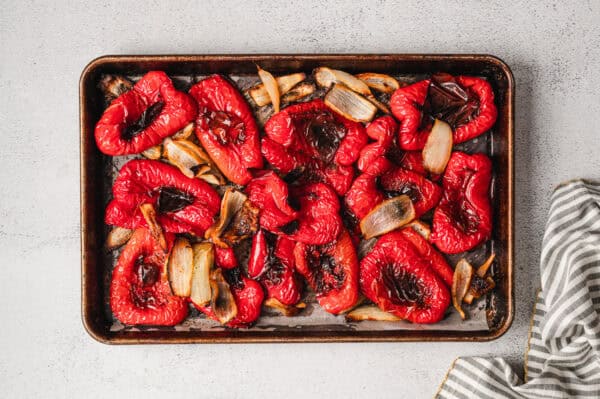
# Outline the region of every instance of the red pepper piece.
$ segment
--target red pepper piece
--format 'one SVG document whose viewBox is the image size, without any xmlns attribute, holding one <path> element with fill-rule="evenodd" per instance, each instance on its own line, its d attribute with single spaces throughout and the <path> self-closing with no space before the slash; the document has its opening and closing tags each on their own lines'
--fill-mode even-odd
<svg viewBox="0 0 600 399">
<path fill-rule="evenodd" d="M 316 294 L 317 301 L 324 310 L 333 314 L 339 314 L 352 308 L 356 303 L 358 299 L 358 261 L 355 248 L 348 232 L 344 228 L 336 241 L 322 246 L 309 245 L 298 242 L 294 249 L 297 270 L 307 281 Z"/>
<path fill-rule="evenodd" d="M 303 186 L 293 187 L 292 192 L 292 196 L 298 200 L 299 206 L 298 219 L 280 228 L 280 231 L 287 235 L 291 240 L 298 241 L 308 244 L 320 245 L 328 243 L 336 239 L 342 228 L 342 221 L 339 214 L 340 206 L 336 192 L 324 183 L 312 183 Z"/>
<path fill-rule="evenodd" d="M 301 295 L 301 283 L 297 277 L 295 271 L 294 248 L 295 242 L 283 236 L 276 237 L 262 230 L 260 230 L 253 238 L 248 267 L 249 276 L 258 280 L 266 288 L 268 298 L 274 298 L 284 305 L 291 306 L 299 302 Z"/>
<path fill-rule="evenodd" d="M 237 308 L 237 314 L 226 326 L 234 328 L 246 328 L 256 321 L 260 315 L 261 311 L 262 303 L 264 299 L 264 291 L 259 283 L 242 275 L 240 267 L 223 271 L 223 275 L 230 286 Z M 198 306 L 194 304 L 195 307 L 213 320 L 217 320 L 210 306 Z"/>
<path fill-rule="evenodd" d="M 370 252 L 363 258 L 360 264 L 360 285 L 363 293 L 381 309 L 413 323 L 436 323 L 442 319 L 450 303 L 450 293 L 448 288 L 442 280 L 432 269 L 430 262 L 420 254 L 416 247 L 409 241 L 405 237 L 401 231 L 394 231 L 381 237 Z"/>
<path fill-rule="evenodd" d="M 422 81 L 396 90 L 389 101 L 392 112 L 400 122 L 399 138 L 400 148 L 407 150 L 416 150 L 424 148 L 434 118 L 441 119 L 447 122 L 452 126 L 454 143 L 460 143 L 475 138 L 491 128 L 496 121 L 497 115 L 493 91 L 489 83 L 483 79 L 467 76 L 460 76 L 454 77 L 448 74 L 434 74 L 431 79 Z"/>
<path fill-rule="evenodd" d="M 381 187 L 389 198 L 405 194 L 411 198 L 415 209 L 415 217 L 418 218 L 437 205 L 442 196 L 442 189 L 436 184 L 430 181 L 418 173 L 400 168 L 394 168 L 381 176 L 380 183 Z"/>
<path fill-rule="evenodd" d="M 298 218 L 298 207 L 293 208 L 289 197 L 287 184 L 272 171 L 268 171 L 261 175 L 251 180 L 246 188 L 248 196 L 253 205 L 259 209 L 260 226 L 272 232 L 278 232 L 280 227 L 289 223 Z"/>
<path fill-rule="evenodd" d="M 136 154 L 160 143 L 163 139 L 172 135 L 194 120 L 197 114 L 197 108 L 193 99 L 186 94 L 175 89 L 171 81 L 165 73 L 160 71 L 152 71 L 145 75 L 134 85 L 133 89 L 117 97 L 104 112 L 95 128 L 95 137 L 98 148 L 107 155 L 117 155 Z"/>
<path fill-rule="evenodd" d="M 113 186 L 113 199 L 107 206 L 105 220 L 107 224 L 130 228 L 145 227 L 146 223 L 139 209 L 139 205 L 146 203 L 155 205 L 157 212 L 157 220 L 166 232 L 183 233 L 190 232 L 201 237 L 205 230 L 213 224 L 215 216 L 219 210 L 220 200 L 218 193 L 207 183 L 199 179 L 189 178 L 182 174 L 176 167 L 157 161 L 136 159 L 128 162 L 122 167 Z"/>
<path fill-rule="evenodd" d="M 422 151 L 405 151 L 398 165 L 405 169 L 413 171 L 422 175 L 428 174 L 423 165 Z"/>
<path fill-rule="evenodd" d="M 383 201 L 385 197 L 378 187 L 378 177 L 368 173 L 364 173 L 355 179 L 350 189 L 345 196 L 345 205 L 359 221 L 363 218 L 378 204 Z"/>
<path fill-rule="evenodd" d="M 235 268 L 239 266 L 234 250 L 230 247 L 226 248 L 222 248 L 217 245 L 214 246 L 215 252 L 215 262 L 216 266 L 225 269 L 231 269 Z"/>
<path fill-rule="evenodd" d="M 262 168 L 263 164 L 260 151 L 259 132 L 251 110 L 244 98 L 235 87 L 219 75 L 214 75 L 199 82 L 190 89 L 190 93 L 198 104 L 198 115 L 195 132 L 203 147 L 224 175 L 235 184 L 245 185 L 252 177 L 249 168 Z"/>
<path fill-rule="evenodd" d="M 392 146 L 397 129 L 398 126 L 395 120 L 390 116 L 384 116 L 379 118 L 378 118 L 369 124 L 366 129 L 367 135 L 376 142 L 368 144 L 361 150 L 357 165 L 358 169 L 363 172 L 364 172 L 380 159 L 385 156 Z"/>
<path fill-rule="evenodd" d="M 460 152 L 454 152 L 449 161 L 442 179 L 443 183 L 444 195 L 434 213 L 431 241 L 443 252 L 453 254 L 470 250 L 489 238 L 492 230 L 492 213 L 489 196 L 489 188 L 491 180 L 492 167 L 490 159 L 483 154 L 476 154 L 470 155 Z"/>
<path fill-rule="evenodd" d="M 131 325 L 174 325 L 179 323 L 187 316 L 188 308 L 186 300 L 171 294 L 171 290 L 164 270 L 167 255 L 146 229 L 142 228 L 136 230 L 122 251 L 113 272 L 110 288 L 110 305 L 114 316 L 124 324 Z M 172 245 L 173 235 L 165 234 L 169 249 Z"/>
<path fill-rule="evenodd" d="M 429 262 L 431 269 L 445 282 L 448 287 L 452 286 L 454 272 L 445 259 L 443 255 L 438 252 L 428 241 L 413 229 L 410 226 L 401 230 L 402 233 L 405 238 L 412 243 L 422 257 Z"/>
<path fill-rule="evenodd" d="M 360 151 L 367 141 L 367 137 L 362 124 L 348 120 L 332 111 L 320 100 L 314 100 L 309 102 L 292 105 L 270 118 L 265 127 L 266 136 L 262 141 L 262 152 L 267 161 L 283 174 L 296 174 L 303 177 L 303 181 L 321 181 L 331 184 L 341 196 L 350 186 L 353 173 L 351 166 L 358 158 Z"/>
</svg>

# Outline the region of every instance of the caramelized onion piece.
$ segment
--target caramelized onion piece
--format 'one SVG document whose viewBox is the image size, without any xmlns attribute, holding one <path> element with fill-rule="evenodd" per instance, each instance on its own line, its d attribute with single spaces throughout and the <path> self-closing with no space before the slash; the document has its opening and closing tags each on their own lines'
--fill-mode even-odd
<svg viewBox="0 0 600 399">
<path fill-rule="evenodd" d="M 386 312 L 382 310 L 378 307 L 374 305 L 365 305 L 354 309 L 346 315 L 346 321 L 362 321 L 366 320 L 381 321 L 398 321 L 402 319 L 390 313 Z"/>
<path fill-rule="evenodd" d="M 296 315 L 306 306 L 304 303 L 300 303 L 295 306 L 289 305 L 285 305 L 278 300 L 274 298 L 269 298 L 264 301 L 264 305 L 271 308 L 276 310 L 281 314 L 287 317 L 291 317 Z"/>
<path fill-rule="evenodd" d="M 168 262 L 167 268 L 168 278 L 172 293 L 177 296 L 186 297 L 190 296 L 191 292 L 194 255 L 192 247 L 187 239 L 179 237 L 175 240 Z"/>
<path fill-rule="evenodd" d="M 225 180 L 217 175 L 210 173 L 205 173 L 197 177 L 203 180 L 212 185 L 216 185 L 216 186 L 225 184 Z"/>
<path fill-rule="evenodd" d="M 420 220 L 415 220 L 407 225 L 407 229 L 409 227 L 416 231 L 420 235 L 427 240 L 429 240 L 431 235 L 431 229 L 429 225 L 425 223 Z"/>
<path fill-rule="evenodd" d="M 397 80 L 389 75 L 377 73 L 363 73 L 356 75 L 356 79 L 357 78 L 366 83 L 367 86 L 376 90 L 387 94 L 391 94 L 400 87 L 400 86 Z"/>
<path fill-rule="evenodd" d="M 423 158 L 423 165 L 426 170 L 435 174 L 440 174 L 444 172 L 452 151 L 453 141 L 452 130 L 449 124 L 440 120 L 436 119 L 422 152 Z"/>
<path fill-rule="evenodd" d="M 307 78 L 305 73 L 293 73 L 295 74 L 286 75 L 275 78 L 277 83 L 279 92 L 282 96 L 292 90 L 292 88 Z M 260 84 L 248 90 L 248 93 L 256 104 L 261 107 L 271 103 L 271 99 L 266 89 L 264 84 Z"/>
<path fill-rule="evenodd" d="M 181 130 L 176 133 L 172 136 L 172 139 L 177 140 L 184 140 L 189 138 L 190 137 L 194 130 L 194 123 L 192 122 L 187 125 Z"/>
<path fill-rule="evenodd" d="M 141 212 L 147 224 L 148 229 L 153 237 L 162 249 L 165 251 L 167 250 L 167 244 L 162 228 L 158 223 L 156 217 L 156 211 L 153 205 L 145 203 L 139 206 Z"/>
<path fill-rule="evenodd" d="M 415 214 L 413 203 L 408 195 L 401 195 L 383 201 L 370 211 L 360 222 L 360 228 L 363 235 L 366 240 L 376 236 L 382 235 L 405 225 L 414 220 Z"/>
<path fill-rule="evenodd" d="M 151 147 L 141 153 L 146 158 L 153 160 L 157 160 L 161 158 L 162 152 L 162 147 L 161 145 L 158 145 Z"/>
<path fill-rule="evenodd" d="M 106 102 L 109 103 L 117 97 L 133 88 L 133 83 L 125 77 L 118 75 L 104 75 L 98 85 L 101 91 L 103 92 Z"/>
<path fill-rule="evenodd" d="M 481 278 L 482 278 L 486 275 L 489 268 L 492 265 L 495 258 L 495 253 L 491 253 L 489 257 L 486 260 L 477 270 L 476 274 Z"/>
<path fill-rule="evenodd" d="M 285 104 L 297 101 L 314 93 L 316 89 L 314 84 L 309 82 L 305 82 L 297 85 L 291 90 L 281 97 L 281 102 Z"/>
<path fill-rule="evenodd" d="M 211 272 L 210 276 L 211 296 L 210 305 L 215 316 L 221 324 L 225 324 L 232 320 L 237 314 L 237 306 L 229 285 L 223 276 L 221 268 L 219 268 Z"/>
<path fill-rule="evenodd" d="M 210 274 L 214 266 L 214 249 L 212 244 L 207 242 L 197 243 L 192 246 L 193 252 L 193 266 L 191 286 L 190 298 L 193 303 L 198 306 L 206 306 L 211 300 Z"/>
<path fill-rule="evenodd" d="M 453 305 L 464 321 L 466 319 L 466 315 L 462 308 L 462 302 L 469 288 L 473 274 L 473 268 L 466 259 L 462 258 L 457 264 L 455 268 L 451 290 Z"/>
<path fill-rule="evenodd" d="M 367 84 L 356 77 L 344 71 L 331 69 L 326 67 L 320 67 L 314 70 L 315 79 L 320 86 L 328 88 L 335 84 L 341 83 L 349 89 L 364 96 L 370 97 L 372 94 Z"/>
<path fill-rule="evenodd" d="M 257 66 L 259 78 L 260 78 L 270 98 L 275 113 L 278 113 L 280 109 L 280 94 L 278 84 L 276 80 L 271 73 Z"/>
<path fill-rule="evenodd" d="M 198 168 L 201 165 L 209 163 L 209 159 L 202 149 L 190 141 L 186 140 L 173 140 L 170 138 L 166 138 L 163 142 L 163 154 L 168 161 L 175 166 L 186 176 L 191 178 L 195 177 L 194 169 Z"/>
<path fill-rule="evenodd" d="M 248 237 L 256 231 L 258 227 L 258 217 L 259 209 L 253 206 L 245 194 L 232 188 L 228 188 L 223 195 L 219 217 L 215 224 L 208 229 L 205 233 L 205 238 L 210 239 L 219 247 L 226 248 Z"/>
<path fill-rule="evenodd" d="M 106 243 L 106 249 L 113 250 L 120 247 L 129 241 L 133 233 L 133 230 L 128 229 L 116 226 L 109 232 Z"/>
<path fill-rule="evenodd" d="M 324 101 L 330 108 L 348 119 L 358 122 L 368 122 L 372 120 L 377 111 L 377 107 L 369 100 L 353 91 L 344 85 L 340 84 L 336 84 L 326 95 Z"/>
<path fill-rule="evenodd" d="M 471 304 L 473 300 L 481 297 L 491 290 L 495 287 L 495 281 L 489 276 L 485 277 L 489 268 L 493 262 L 495 258 L 495 253 L 492 253 L 481 266 L 477 269 L 476 274 L 473 278 L 469 289 L 463 300 L 466 303 Z"/>
</svg>

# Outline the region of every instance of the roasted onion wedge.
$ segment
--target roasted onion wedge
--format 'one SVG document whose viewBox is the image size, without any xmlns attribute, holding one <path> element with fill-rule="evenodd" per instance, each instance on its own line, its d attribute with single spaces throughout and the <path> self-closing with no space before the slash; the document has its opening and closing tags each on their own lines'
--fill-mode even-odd
<svg viewBox="0 0 600 399">
<path fill-rule="evenodd" d="M 280 93 L 278 83 L 271 73 L 257 66 L 259 78 L 260 78 L 268 94 L 272 104 L 275 113 L 278 113 L 280 109 Z"/>
<path fill-rule="evenodd" d="M 162 147 L 161 145 L 157 145 L 149 148 L 141 153 L 146 158 L 153 160 L 157 160 L 161 158 L 162 154 Z"/>
<path fill-rule="evenodd" d="M 187 125 L 181 130 L 176 133 L 172 136 L 172 139 L 177 140 L 184 140 L 189 138 L 193 132 L 194 130 L 194 123 L 192 122 Z"/>
<path fill-rule="evenodd" d="M 346 72 L 325 67 L 320 67 L 314 70 L 315 79 L 320 86 L 329 88 L 334 84 L 341 83 L 349 89 L 364 96 L 368 97 L 372 95 L 371 91 L 366 83 L 354 76 Z"/>
<path fill-rule="evenodd" d="M 486 260 L 477 270 L 476 274 L 481 278 L 483 278 L 487 273 L 487 272 L 495 259 L 495 253 L 491 253 L 489 257 Z"/>
<path fill-rule="evenodd" d="M 190 296 L 192 283 L 192 275 L 194 263 L 194 255 L 192 247 L 187 239 L 180 237 L 175 240 L 169 258 L 167 268 L 168 278 L 172 293 L 177 296 L 186 297 Z"/>
<path fill-rule="evenodd" d="M 473 268 L 466 259 L 462 258 L 457 264 L 455 268 L 452 287 L 451 288 L 452 299 L 453 305 L 464 321 L 466 319 L 466 315 L 462 307 L 462 302 L 469 288 L 473 274 Z"/>
<path fill-rule="evenodd" d="M 192 178 L 196 175 L 195 170 L 201 165 L 209 163 L 208 156 L 200 148 L 190 141 L 184 140 L 173 140 L 170 138 L 166 138 L 163 142 L 163 154 L 168 161 L 175 166 L 186 176 Z"/>
<path fill-rule="evenodd" d="M 275 78 L 277 83 L 279 92 L 281 96 L 289 92 L 299 83 L 306 79 L 306 73 L 293 73 L 295 74 L 286 75 Z M 264 84 L 260 84 L 248 90 L 248 93 L 255 103 L 260 107 L 267 105 L 271 103 L 271 99 Z"/>
<path fill-rule="evenodd" d="M 360 222 L 360 228 L 363 235 L 366 240 L 389 232 L 405 225 L 414 220 L 415 216 L 415 212 L 413 204 L 408 195 L 401 195 L 383 201 L 370 211 Z"/>
<path fill-rule="evenodd" d="M 128 242 L 131 237 L 133 233 L 133 230 L 120 227 L 115 227 L 109 232 L 106 243 L 106 249 L 113 250 L 120 247 Z"/>
<path fill-rule="evenodd" d="M 390 313 L 384 311 L 375 305 L 365 305 L 354 309 L 345 316 L 347 321 L 362 321 L 366 320 L 381 321 L 398 321 L 402 319 Z"/>
<path fill-rule="evenodd" d="M 212 244 L 207 242 L 197 243 L 192 245 L 193 255 L 193 266 L 191 286 L 190 297 L 191 301 L 197 306 L 206 306 L 211 300 L 210 274 L 214 266 L 214 249 Z"/>
<path fill-rule="evenodd" d="M 452 130 L 449 124 L 440 120 L 436 119 L 422 151 L 424 168 L 428 171 L 435 174 L 439 174 L 443 173 L 450 158 L 453 144 L 453 139 Z"/>
<path fill-rule="evenodd" d="M 292 89 L 284 95 L 282 96 L 281 101 L 284 105 L 285 104 L 297 101 L 314 93 L 316 89 L 314 84 L 309 82 L 304 82 L 299 84 Z"/>
<path fill-rule="evenodd" d="M 212 271 L 210 276 L 211 296 L 210 305 L 216 318 L 221 324 L 225 324 L 232 320 L 237 314 L 238 309 L 230 287 L 224 277 L 220 268 Z"/>
<path fill-rule="evenodd" d="M 118 75 L 104 75 L 101 79 L 98 86 L 103 93 L 105 98 L 105 102 L 109 103 L 117 97 L 133 88 L 133 83 L 125 77 Z"/>
<path fill-rule="evenodd" d="M 212 185 L 218 186 L 221 185 L 225 184 L 225 180 L 219 175 L 216 175 L 212 173 L 205 173 L 198 176 L 197 177 L 203 180 Z"/>
<path fill-rule="evenodd" d="M 274 309 L 281 314 L 287 317 L 291 317 L 296 315 L 306 306 L 304 303 L 300 303 L 294 306 L 292 305 L 285 305 L 278 300 L 274 298 L 269 298 L 264 301 L 264 305 L 273 309 Z"/>
<path fill-rule="evenodd" d="M 152 204 L 145 203 L 140 205 L 139 208 L 147 224 L 149 230 L 151 234 L 161 248 L 165 251 L 167 250 L 167 243 L 161 225 L 157 222 L 156 215 L 156 210 Z"/>
<path fill-rule="evenodd" d="M 489 276 L 485 277 L 487 273 L 495 258 L 495 253 L 492 253 L 486 260 L 477 270 L 473 278 L 469 289 L 463 300 L 466 303 L 471 304 L 473 300 L 481 297 L 491 290 L 495 287 L 495 282 L 492 277 Z"/>
<path fill-rule="evenodd" d="M 431 235 L 431 229 L 429 225 L 424 222 L 420 220 L 415 220 L 407 225 L 406 228 L 411 228 L 416 231 L 420 235 L 427 240 L 429 240 Z"/>
<path fill-rule="evenodd" d="M 375 73 L 362 73 L 354 76 L 362 81 L 371 88 L 376 90 L 387 94 L 391 94 L 400 87 L 399 82 L 394 78 L 390 76 L 385 74 Z"/>
<path fill-rule="evenodd" d="M 324 102 L 335 111 L 348 119 L 358 122 L 368 122 L 373 119 L 377 111 L 377 107 L 369 100 L 342 84 L 335 84 L 331 90 L 325 95 Z"/>
<path fill-rule="evenodd" d="M 220 247 L 225 248 L 248 237 L 256 231 L 258 227 L 258 214 L 259 210 L 251 204 L 246 195 L 239 191 L 228 188 L 223 195 L 219 217 L 215 224 L 208 229 L 205 233 L 205 237 Z"/>
</svg>

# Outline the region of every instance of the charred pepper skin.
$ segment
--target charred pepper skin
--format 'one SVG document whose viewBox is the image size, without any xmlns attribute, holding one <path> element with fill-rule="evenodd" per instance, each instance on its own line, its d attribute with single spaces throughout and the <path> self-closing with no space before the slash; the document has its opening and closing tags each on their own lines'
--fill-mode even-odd
<svg viewBox="0 0 600 399">
<path fill-rule="evenodd" d="M 358 260 L 352 239 L 346 230 L 342 231 L 336 241 L 324 246 L 312 246 L 300 242 L 295 244 L 294 253 L 297 271 L 305 278 L 307 282 L 315 292 L 318 303 L 326 311 L 333 314 L 339 314 L 347 311 L 356 305 L 359 296 L 358 271 Z"/>
<path fill-rule="evenodd" d="M 353 176 L 353 169 L 351 165 L 358 159 L 361 149 L 366 145 L 368 138 L 362 124 L 351 121 L 337 114 L 326 106 L 321 99 L 293 105 L 272 116 L 265 125 L 266 136 L 262 139 L 262 153 L 266 160 L 283 175 L 298 171 L 306 181 L 320 181 L 330 184 L 341 196 L 349 189 Z"/>
<path fill-rule="evenodd" d="M 105 154 L 114 156 L 140 153 L 149 148 L 161 143 L 163 139 L 172 135 L 194 120 L 197 114 L 197 106 L 193 99 L 185 93 L 176 90 L 168 76 L 163 71 L 152 71 L 145 75 L 134 85 L 133 89 L 117 97 L 104 112 L 95 128 L 95 137 L 98 148 Z"/>
<path fill-rule="evenodd" d="M 434 213 L 431 241 L 444 253 L 453 254 L 471 250 L 491 237 L 492 229 L 492 212 L 489 194 L 492 170 L 492 164 L 489 158 L 483 154 L 475 154 L 471 155 L 460 152 L 454 152 L 449 161 L 443 177 L 443 183 L 444 195 Z"/>
<path fill-rule="evenodd" d="M 429 241 L 424 238 L 418 233 L 410 227 L 402 228 L 401 232 L 408 241 L 412 243 L 422 257 L 429 263 L 431 268 L 444 282 L 448 287 L 452 287 L 454 272 L 442 254 L 437 251 Z"/>
<path fill-rule="evenodd" d="M 370 252 L 360 262 L 360 281 L 361 289 L 365 296 L 372 301 L 380 308 L 397 316 L 402 319 L 415 323 L 436 323 L 442 319 L 450 303 L 450 293 L 448 288 L 441 278 L 431 269 L 431 265 L 419 252 L 411 242 L 406 239 L 401 231 L 393 231 L 381 237 Z"/>
<path fill-rule="evenodd" d="M 244 186 L 252 178 L 251 169 L 260 169 L 263 165 L 261 154 L 259 138 L 259 131 L 250 107 L 237 89 L 220 75 L 214 75 L 199 82 L 190 89 L 190 94 L 196 101 L 198 105 L 198 117 L 196 123 L 195 133 L 204 148 L 223 174 L 232 182 Z"/>
<path fill-rule="evenodd" d="M 139 205 L 146 203 L 154 204 L 157 209 L 157 220 L 165 231 L 175 233 L 192 233 L 198 236 L 202 236 L 205 230 L 213 224 L 215 215 L 219 212 L 220 198 L 217 192 L 207 183 L 199 179 L 188 178 L 175 167 L 159 161 L 134 159 L 128 162 L 121 168 L 113 186 L 113 198 L 107 206 L 104 223 L 132 229 L 147 226 L 144 218 L 139 209 Z M 166 189 L 178 191 L 186 199 L 181 208 L 161 213 L 159 204 L 160 200 Z"/>
<path fill-rule="evenodd" d="M 260 282 L 265 288 L 267 292 L 267 297 L 276 299 L 281 303 L 288 306 L 292 306 L 298 303 L 301 297 L 302 284 L 295 272 L 295 267 L 294 250 L 295 242 L 283 236 L 278 237 L 274 240 L 268 240 L 265 231 L 261 230 L 253 237 L 248 268 L 248 273 L 250 277 Z"/>
<path fill-rule="evenodd" d="M 399 137 L 400 147 L 405 150 L 421 150 L 424 146 L 432 127 L 433 116 L 427 114 L 426 102 L 430 100 L 430 86 L 436 79 L 435 75 L 430 79 L 424 80 L 399 89 L 394 92 L 390 100 L 390 107 L 393 114 L 400 122 Z M 469 120 L 458 123 L 450 123 L 453 127 L 453 140 L 455 144 L 464 142 L 472 139 L 491 129 L 497 119 L 497 109 L 494 102 L 494 95 L 490 84 L 484 79 L 468 76 L 459 76 L 455 77 L 445 74 L 448 78 L 457 83 L 464 92 L 473 96 L 478 108 L 476 113 Z"/>
<path fill-rule="evenodd" d="M 178 324 L 187 316 L 188 310 L 187 301 L 183 298 L 172 295 L 169 283 L 164 272 L 168 252 L 164 252 L 146 228 L 140 228 L 135 231 L 121 253 L 113 271 L 110 289 L 110 306 L 115 317 L 124 324 L 131 325 L 163 325 L 170 326 Z M 168 247 L 171 248 L 173 241 L 173 235 L 167 234 Z"/>
</svg>

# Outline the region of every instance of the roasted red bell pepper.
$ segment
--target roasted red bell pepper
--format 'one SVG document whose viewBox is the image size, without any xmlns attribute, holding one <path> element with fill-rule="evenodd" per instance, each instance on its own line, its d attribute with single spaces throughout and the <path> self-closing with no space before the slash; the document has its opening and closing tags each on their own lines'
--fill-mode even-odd
<svg viewBox="0 0 600 399">
<path fill-rule="evenodd" d="M 298 216 L 299 204 L 290 199 L 287 184 L 272 171 L 267 171 L 251 180 L 246 187 L 246 192 L 251 203 L 259 209 L 260 226 L 270 231 L 275 233 L 279 232 L 279 228 L 295 220 Z"/>
<path fill-rule="evenodd" d="M 160 143 L 163 139 L 172 135 L 194 120 L 197 114 L 197 108 L 193 99 L 185 93 L 177 91 L 169 78 L 163 71 L 152 71 L 145 75 L 134 85 L 133 89 L 117 97 L 104 112 L 95 128 L 95 137 L 98 148 L 104 153 L 110 155 L 117 155 L 136 154 Z"/>
<path fill-rule="evenodd" d="M 159 161 L 135 159 L 128 162 L 121 168 L 113 186 L 113 198 L 106 208 L 105 223 L 131 229 L 146 226 L 146 222 L 138 207 L 145 203 L 154 204 L 158 215 L 157 220 L 165 231 L 176 233 L 192 233 L 199 236 L 203 235 L 205 230 L 213 224 L 215 216 L 219 210 L 220 200 L 218 193 L 207 183 L 199 179 L 189 178 L 182 174 L 177 168 Z"/>
<path fill-rule="evenodd" d="M 136 230 L 122 251 L 113 272 L 110 288 L 110 306 L 115 317 L 124 324 L 131 325 L 174 325 L 179 323 L 187 316 L 188 306 L 185 299 L 172 295 L 168 280 L 164 271 L 168 253 L 165 252 L 146 229 L 141 228 Z M 173 234 L 165 234 L 169 249 L 173 245 Z"/>
<path fill-rule="evenodd" d="M 229 285 L 237 307 L 237 314 L 226 326 L 234 328 L 246 328 L 256 321 L 260 315 L 261 311 L 262 303 L 264 299 L 264 291 L 259 283 L 243 275 L 240 267 L 223 271 L 223 275 Z M 213 320 L 217 320 L 211 306 L 198 306 L 194 304 L 195 307 Z"/>
<path fill-rule="evenodd" d="M 448 287 L 452 286 L 454 272 L 445 259 L 443 255 L 438 252 L 429 242 L 411 227 L 407 227 L 400 230 L 405 238 L 412 243 L 423 259 L 429 262 L 431 269 L 445 282 Z"/>
<path fill-rule="evenodd" d="M 320 100 L 314 100 L 309 102 L 292 105 L 271 117 L 265 126 L 266 137 L 262 141 L 262 152 L 267 161 L 283 174 L 291 174 L 298 178 L 302 177 L 304 181 L 322 181 L 330 184 L 342 196 L 349 187 L 353 174 L 351 166 L 357 159 L 368 138 L 362 124 L 348 120 L 332 111 Z"/>
<path fill-rule="evenodd" d="M 428 174 L 423 165 L 422 151 L 405 151 L 402 155 L 398 165 L 399 166 L 405 169 L 413 171 L 422 175 Z"/>
<path fill-rule="evenodd" d="M 248 273 L 250 277 L 255 279 L 261 283 L 266 289 L 268 298 L 274 298 L 284 305 L 291 306 L 296 304 L 300 301 L 302 285 L 296 274 L 295 269 L 294 248 L 295 242 L 283 236 L 277 237 L 261 229 L 253 238 L 248 267 Z"/>
<path fill-rule="evenodd" d="M 492 166 L 490 159 L 483 154 L 476 154 L 470 155 L 460 152 L 454 152 L 447 165 L 443 178 L 443 197 L 434 213 L 431 241 L 443 252 L 451 254 L 467 251 L 472 249 L 489 238 L 492 230 L 492 212 L 490 202 L 489 189 L 491 180 Z"/>
<path fill-rule="evenodd" d="M 404 235 L 401 231 L 393 231 L 381 237 L 370 252 L 360 262 L 360 284 L 363 294 L 380 308 L 410 322 L 419 323 L 436 323 L 442 319 L 450 303 L 450 291 L 444 282 L 433 270 L 430 263 Z"/>
<path fill-rule="evenodd" d="M 358 284 L 358 260 L 352 240 L 346 230 L 342 230 L 336 241 L 322 246 L 307 245 L 303 243 L 297 243 L 294 249 L 297 270 L 306 280 L 311 288 L 315 291 L 317 300 L 321 307 L 326 311 L 333 314 L 342 313 L 352 308 L 357 302 L 359 293 Z"/>
<path fill-rule="evenodd" d="M 215 262 L 216 266 L 225 269 L 232 269 L 238 267 L 239 265 L 234 249 L 230 247 L 226 248 L 219 247 L 218 245 L 214 245 L 215 255 Z"/>
<path fill-rule="evenodd" d="M 378 176 L 367 173 L 363 173 L 355 179 L 350 189 L 344 198 L 346 207 L 352 214 L 359 221 L 369 213 L 374 207 L 385 199 L 384 193 L 380 189 L 378 185 Z"/>
<path fill-rule="evenodd" d="M 243 97 L 235 87 L 219 75 L 214 75 L 199 82 L 190 89 L 190 93 L 198 104 L 198 115 L 195 132 L 202 145 L 208 154 L 225 176 L 234 183 L 244 185 L 252 178 L 250 168 L 262 168 L 263 163 L 260 151 L 259 132 L 251 109 Z"/>
<path fill-rule="evenodd" d="M 383 174 L 380 179 L 380 186 L 385 192 L 387 197 L 394 197 L 405 194 L 409 196 L 413 203 L 415 211 L 415 218 L 418 218 L 437 205 L 442 196 L 442 189 L 437 185 L 418 173 L 398 167 L 396 167 Z"/>
<path fill-rule="evenodd" d="M 454 143 L 460 143 L 474 138 L 482 134 L 491 128 L 495 122 L 497 115 L 493 91 L 489 83 L 481 78 L 466 76 L 460 76 L 454 77 L 448 74 L 435 74 L 431 78 L 396 90 L 390 100 L 390 107 L 395 117 L 400 121 L 399 142 L 401 148 L 407 150 L 418 150 L 424 147 L 434 119 L 441 119 L 450 124 L 453 130 L 453 137 Z"/>
<path fill-rule="evenodd" d="M 360 155 L 356 165 L 361 172 L 367 172 L 380 158 L 385 158 L 386 154 L 390 149 L 392 147 L 398 126 L 395 120 L 390 116 L 384 116 L 376 119 L 367 126 L 366 131 L 367 135 L 375 141 L 364 146 L 360 153 Z"/>
</svg>

